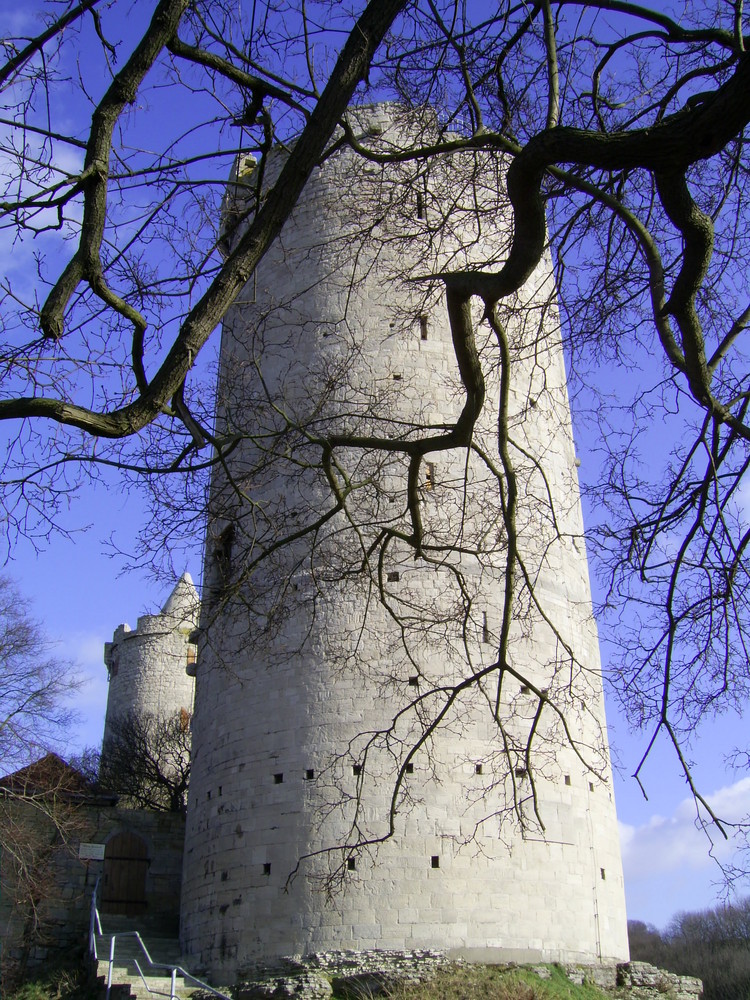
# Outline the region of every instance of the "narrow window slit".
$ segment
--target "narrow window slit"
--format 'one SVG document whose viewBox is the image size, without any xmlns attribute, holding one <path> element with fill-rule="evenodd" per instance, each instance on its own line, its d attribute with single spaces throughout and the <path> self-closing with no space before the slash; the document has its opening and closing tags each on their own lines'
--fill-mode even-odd
<svg viewBox="0 0 750 1000">
<path fill-rule="evenodd" d="M 349 857 L 347 860 L 347 870 L 352 871 L 356 870 L 356 859 L 353 857 Z"/>
<path fill-rule="evenodd" d="M 263 864 L 263 874 L 266 875 L 270 875 L 271 871 L 271 863 L 267 862 Z"/>
<path fill-rule="evenodd" d="M 419 318 L 420 334 L 420 339 L 425 342 L 428 338 L 428 318 L 426 314 L 422 314 Z"/>
<path fill-rule="evenodd" d="M 362 765 L 357 763 L 352 766 L 352 771 L 354 776 L 360 776 L 362 772 Z"/>
<path fill-rule="evenodd" d="M 409 676 L 408 683 L 410 687 L 419 687 L 419 678 L 417 675 Z"/>
<path fill-rule="evenodd" d="M 414 766 L 413 762 L 409 762 L 405 765 L 405 769 L 404 769 L 406 774 L 413 774 L 414 770 Z"/>
<path fill-rule="evenodd" d="M 483 766 L 481 763 L 477 763 L 474 768 L 475 774 L 480 775 L 483 773 Z"/>
<path fill-rule="evenodd" d="M 400 579 L 400 571 L 391 571 L 387 573 L 387 582 L 398 582 Z"/>
<path fill-rule="evenodd" d="M 440 866 L 440 857 L 436 855 L 431 857 L 431 867 L 434 869 L 438 869 Z"/>
<path fill-rule="evenodd" d="M 273 779 L 275 784 L 279 784 L 283 783 L 283 773 L 276 773 L 273 775 Z"/>
<path fill-rule="evenodd" d="M 218 582 L 220 587 L 224 587 L 228 585 L 231 576 L 232 564 L 232 551 L 235 533 L 234 525 L 230 524 L 222 530 L 217 539 L 214 549 L 214 558 L 218 575 Z"/>
<path fill-rule="evenodd" d="M 306 769 L 305 774 L 305 780 L 313 780 L 315 776 L 315 772 L 314 769 Z"/>
</svg>

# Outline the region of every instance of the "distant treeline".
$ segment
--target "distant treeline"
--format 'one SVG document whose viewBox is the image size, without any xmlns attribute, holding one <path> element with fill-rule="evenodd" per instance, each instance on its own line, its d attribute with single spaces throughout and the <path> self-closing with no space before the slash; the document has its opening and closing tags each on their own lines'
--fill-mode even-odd
<svg viewBox="0 0 750 1000">
<path fill-rule="evenodd" d="M 750 1000 L 750 897 L 741 902 L 695 913 L 681 913 L 675 916 L 663 932 L 640 921 L 628 921 L 631 959 L 645 961 L 672 972 L 702 978 L 704 986 L 704 1000 Z"/>
</svg>

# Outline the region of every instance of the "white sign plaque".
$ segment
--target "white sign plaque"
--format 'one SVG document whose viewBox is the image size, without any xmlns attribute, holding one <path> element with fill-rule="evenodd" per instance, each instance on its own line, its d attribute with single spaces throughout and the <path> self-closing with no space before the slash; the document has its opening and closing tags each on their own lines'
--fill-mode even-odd
<svg viewBox="0 0 750 1000">
<path fill-rule="evenodd" d="M 92 860 L 103 860 L 105 855 L 105 845 L 94 843 L 80 843 L 78 853 L 79 859 Z"/>
</svg>

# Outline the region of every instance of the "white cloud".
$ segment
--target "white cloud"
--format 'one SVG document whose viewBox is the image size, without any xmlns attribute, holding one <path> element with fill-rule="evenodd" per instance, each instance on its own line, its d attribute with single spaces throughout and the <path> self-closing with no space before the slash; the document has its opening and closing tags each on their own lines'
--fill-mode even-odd
<svg viewBox="0 0 750 1000">
<path fill-rule="evenodd" d="M 680 910 L 698 910 L 715 905 L 725 891 L 720 864 L 730 864 L 735 860 L 742 841 L 729 827 L 727 841 L 714 826 L 701 827 L 698 810 L 692 798 L 684 798 L 669 816 L 655 815 L 642 825 L 620 824 L 620 837 L 629 916 L 663 926 L 670 917 Z M 706 796 L 706 800 L 718 817 L 728 823 L 738 823 L 750 816 L 750 777 L 745 777 Z M 749 892 L 746 882 L 736 888 L 740 894 Z M 703 820 L 709 819 L 703 809 L 700 814 Z"/>
<path fill-rule="evenodd" d="M 734 504 L 741 524 L 745 529 L 750 523 L 750 480 L 746 476 L 740 484 L 734 496 Z"/>
<path fill-rule="evenodd" d="M 40 203 L 46 203 L 47 199 L 42 193 L 47 187 L 63 183 L 65 179 L 79 176 L 83 162 L 83 151 L 59 141 L 48 143 L 51 148 L 45 153 L 41 137 L 28 133 L 24 136 L 14 135 L 7 126 L 0 130 L 0 190 L 5 199 L 12 202 L 19 198 L 40 197 Z M 35 254 L 46 253 L 52 257 L 68 257 L 72 251 L 67 249 L 67 240 L 78 233 L 82 216 L 82 198 L 79 194 L 64 207 L 65 220 L 60 229 L 57 209 L 49 208 L 28 212 L 28 230 L 16 230 L 15 221 L 10 215 L 0 230 L 0 265 L 4 274 L 10 274 L 23 279 L 21 294 L 26 294 L 33 285 L 36 271 Z M 49 170 L 36 171 L 33 164 L 36 159 L 49 162 Z M 35 237 L 34 230 L 46 230 Z M 26 174 L 19 178 L 19 172 L 22 168 Z M 23 157 L 18 145 L 23 142 Z"/>
<path fill-rule="evenodd" d="M 64 645 L 67 655 L 76 665 L 83 682 L 81 687 L 76 693 L 72 705 L 80 720 L 70 733 L 70 748 L 75 751 L 87 746 L 98 747 L 101 741 L 108 689 L 107 674 L 103 661 L 103 641 L 100 634 L 78 632 L 67 636 Z"/>
<path fill-rule="evenodd" d="M 709 824 L 705 810 L 700 810 L 700 817 L 705 823 L 705 827 L 700 824 L 698 810 L 692 798 L 685 798 L 670 816 L 653 815 L 646 824 L 637 827 L 625 824 L 620 824 L 621 846 L 626 877 L 636 878 L 669 871 L 689 869 L 695 870 L 710 868 L 714 863 L 708 852 L 712 840 L 714 845 L 713 856 L 724 861 L 729 861 L 735 848 L 732 838 L 725 840 L 721 833 Z M 750 815 L 750 777 L 746 777 L 707 796 L 707 801 L 718 817 L 729 823 L 736 823 Z"/>
</svg>

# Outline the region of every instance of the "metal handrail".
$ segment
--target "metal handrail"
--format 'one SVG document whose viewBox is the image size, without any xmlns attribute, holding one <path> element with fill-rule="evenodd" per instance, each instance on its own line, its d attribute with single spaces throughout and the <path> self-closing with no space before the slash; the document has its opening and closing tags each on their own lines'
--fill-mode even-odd
<svg viewBox="0 0 750 1000">
<path fill-rule="evenodd" d="M 147 984 L 145 976 L 137 959 L 132 960 L 146 990 L 152 995 L 168 997 L 172 1000 L 177 999 L 176 980 L 178 975 L 185 981 L 189 981 L 197 987 L 207 991 L 224 1000 L 232 1000 L 232 998 L 199 979 L 180 966 L 154 962 L 138 931 L 126 931 L 110 936 L 110 944 L 108 962 L 106 990 L 106 1000 L 110 1000 L 117 937 L 135 937 L 151 969 L 167 970 L 170 975 L 170 993 L 154 989 Z M 100 917 L 96 902 L 96 895 L 99 884 L 98 878 L 92 894 L 89 934 L 89 951 L 96 962 L 98 959 L 97 938 L 105 936 L 102 930 Z"/>
<path fill-rule="evenodd" d="M 96 938 L 96 930 L 98 926 L 98 932 L 101 936 L 102 930 L 98 910 L 96 904 L 98 890 L 100 882 L 100 876 L 97 876 L 92 894 L 91 900 L 89 930 L 89 953 L 94 956 L 95 961 L 98 957 L 97 955 Z"/>
</svg>

